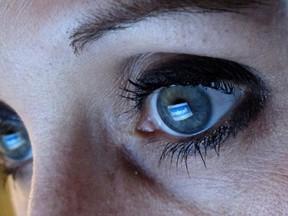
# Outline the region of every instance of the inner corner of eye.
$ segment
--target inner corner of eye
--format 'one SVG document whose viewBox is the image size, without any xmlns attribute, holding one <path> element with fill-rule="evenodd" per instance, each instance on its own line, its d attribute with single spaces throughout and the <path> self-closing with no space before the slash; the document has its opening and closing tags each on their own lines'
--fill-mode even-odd
<svg viewBox="0 0 288 216">
<path fill-rule="evenodd" d="M 242 94 L 241 90 L 235 89 L 232 94 L 227 94 L 219 90 L 199 85 L 200 86 L 187 86 L 175 85 L 169 87 L 160 89 L 148 97 L 145 103 L 137 129 L 142 132 L 154 133 L 155 132 L 160 131 L 172 136 L 181 137 L 191 137 L 199 134 L 209 129 L 215 125 L 226 115 L 230 112 L 237 103 Z"/>
</svg>

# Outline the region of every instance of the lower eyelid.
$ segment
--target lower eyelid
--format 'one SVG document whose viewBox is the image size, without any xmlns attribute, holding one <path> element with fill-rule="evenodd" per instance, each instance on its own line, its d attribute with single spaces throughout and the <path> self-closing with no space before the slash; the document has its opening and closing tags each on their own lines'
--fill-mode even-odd
<svg viewBox="0 0 288 216">
<path fill-rule="evenodd" d="M 15 180 L 19 179 L 23 179 L 26 178 L 30 181 L 32 176 L 33 166 L 33 159 L 31 159 L 22 164 L 14 170 L 12 174 Z"/>
</svg>

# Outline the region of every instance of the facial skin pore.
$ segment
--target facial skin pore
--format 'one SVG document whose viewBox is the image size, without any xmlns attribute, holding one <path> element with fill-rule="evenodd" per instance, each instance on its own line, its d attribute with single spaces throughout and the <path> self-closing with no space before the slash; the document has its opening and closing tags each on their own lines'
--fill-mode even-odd
<svg viewBox="0 0 288 216">
<path fill-rule="evenodd" d="M 287 1 L 283 0 L 271 1 L 266 4 L 250 5 L 238 11 L 242 13 L 226 12 L 191 13 L 186 11 L 167 12 L 138 19 L 128 25 L 124 22 L 125 28 L 115 28 L 96 38 L 91 37 L 85 45 L 75 51 L 71 44 L 79 31 L 87 30 L 87 22 L 94 27 L 96 21 L 88 18 L 97 13 L 98 18 L 113 6 L 123 1 L 90 0 L 12 1 L 0 0 L 0 100 L 12 107 L 22 119 L 28 132 L 33 150 L 33 162 L 26 165 L 17 173 L 14 181 L 11 177 L 8 182 L 16 215 L 43 216 L 60 215 L 203 215 L 288 215 L 288 147 L 287 143 L 288 69 L 288 19 Z M 156 142 L 151 145 L 145 145 L 145 136 L 136 132 L 137 115 L 130 118 L 121 114 L 131 108 L 131 104 L 119 96 L 120 89 L 127 84 L 128 76 L 137 77 L 140 69 L 133 74 L 127 74 L 125 68 L 128 59 L 143 54 L 151 54 L 162 58 L 166 53 L 195 55 L 226 59 L 253 67 L 271 90 L 271 95 L 262 114 L 244 130 L 224 143 L 219 157 L 212 151 L 207 152 L 207 168 L 203 166 L 201 158 L 192 156 L 188 159 L 189 175 L 184 165 L 171 165 L 169 160 L 157 165 L 162 152 Z"/>
</svg>

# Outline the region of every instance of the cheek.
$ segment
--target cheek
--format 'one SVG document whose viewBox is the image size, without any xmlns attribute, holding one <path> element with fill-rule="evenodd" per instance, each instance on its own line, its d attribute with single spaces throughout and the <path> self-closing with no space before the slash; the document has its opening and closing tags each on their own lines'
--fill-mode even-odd
<svg viewBox="0 0 288 216">
<path fill-rule="evenodd" d="M 31 205 L 34 214 L 36 213 L 48 215 L 57 212 L 61 215 L 67 214 L 90 215 L 98 214 L 109 215 L 140 215 L 149 209 L 155 215 L 163 215 L 159 210 L 159 205 L 163 209 L 168 201 L 170 196 L 164 192 L 158 184 L 141 173 L 139 169 L 135 166 L 126 158 L 118 144 L 113 139 L 113 130 L 108 126 L 102 111 L 96 111 L 97 115 L 93 118 L 82 122 L 70 120 L 66 125 L 62 125 L 58 128 L 59 134 L 66 134 L 66 136 L 55 135 L 41 142 L 41 145 L 35 145 L 33 187 Z M 88 128 L 92 123 L 98 127 Z M 177 203 L 172 202 L 171 206 L 177 206 Z M 150 204 L 155 202 L 155 206 Z"/>
</svg>

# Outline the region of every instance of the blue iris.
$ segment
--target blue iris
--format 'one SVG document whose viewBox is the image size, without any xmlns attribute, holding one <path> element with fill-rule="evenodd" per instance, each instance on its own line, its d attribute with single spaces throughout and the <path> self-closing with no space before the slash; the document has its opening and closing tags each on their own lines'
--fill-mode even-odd
<svg viewBox="0 0 288 216">
<path fill-rule="evenodd" d="M 19 160 L 19 161 L 28 159 L 32 155 L 32 151 L 28 136 L 25 130 L 23 128 L 22 130 L 16 131 L 12 133 L 0 135 L 0 149 L 4 152 L 5 156 L 11 159 L 15 160 Z"/>
<path fill-rule="evenodd" d="M 207 126 L 211 118 L 212 112 L 212 106 L 209 94 L 201 87 L 185 86 L 170 86 L 172 87 L 162 89 L 159 93 L 157 101 L 157 109 L 160 116 L 164 123 L 170 128 L 175 131 L 179 133 L 186 134 L 195 134 L 200 132 L 204 130 Z"/>
</svg>

